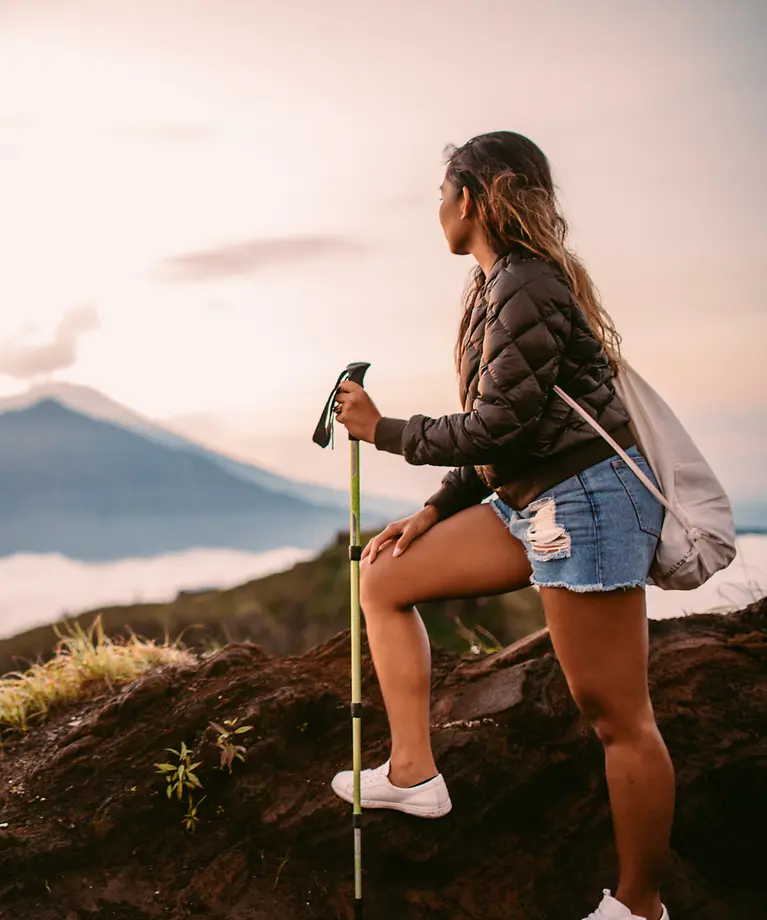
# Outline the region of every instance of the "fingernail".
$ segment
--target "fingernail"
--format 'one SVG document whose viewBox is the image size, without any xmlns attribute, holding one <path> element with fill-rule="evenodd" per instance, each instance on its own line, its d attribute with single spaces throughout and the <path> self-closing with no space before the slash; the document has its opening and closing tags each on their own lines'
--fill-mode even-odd
<svg viewBox="0 0 767 920">
<path fill-rule="evenodd" d="M 395 547 L 393 554 L 394 557 L 400 556 L 402 553 L 401 549 L 399 547 Z"/>
</svg>

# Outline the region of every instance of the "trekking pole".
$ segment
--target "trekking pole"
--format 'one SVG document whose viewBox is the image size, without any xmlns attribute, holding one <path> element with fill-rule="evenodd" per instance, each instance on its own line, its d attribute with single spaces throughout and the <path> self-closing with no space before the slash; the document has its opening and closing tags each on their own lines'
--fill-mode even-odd
<svg viewBox="0 0 767 920">
<path fill-rule="evenodd" d="M 360 514 L 360 446 L 358 440 L 349 434 L 350 448 L 350 544 L 349 548 L 350 570 L 351 689 L 352 740 L 353 752 L 353 813 L 355 894 L 354 909 L 355 920 L 362 920 L 362 857 L 361 834 L 362 828 L 361 787 L 362 735 L 360 570 L 361 551 Z M 325 448 L 331 442 L 333 434 L 333 406 L 338 387 L 346 379 L 363 386 L 364 377 L 370 365 L 366 363 L 352 363 L 342 372 L 328 400 L 313 438 L 314 442 Z"/>
</svg>

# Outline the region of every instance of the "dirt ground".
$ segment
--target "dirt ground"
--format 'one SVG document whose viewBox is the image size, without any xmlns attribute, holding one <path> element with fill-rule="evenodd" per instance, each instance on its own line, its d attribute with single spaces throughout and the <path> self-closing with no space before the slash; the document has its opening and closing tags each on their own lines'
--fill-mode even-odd
<svg viewBox="0 0 767 920">
<path fill-rule="evenodd" d="M 250 643 L 235 644 L 192 667 L 160 669 L 119 690 L 105 690 L 86 703 L 57 711 L 47 723 L 0 748 L 0 917 L 10 920 L 184 920 L 345 920 L 352 916 L 352 839 L 350 807 L 333 796 L 328 780 L 350 762 L 349 635 L 343 634 L 299 658 L 272 658 Z M 546 637 L 514 655 L 470 662 L 448 653 L 434 653 L 434 745 L 455 805 L 451 815 L 433 822 L 386 812 L 365 813 L 363 834 L 366 920 L 544 920 L 579 920 L 596 907 L 603 888 L 615 886 L 615 861 L 600 745 L 579 718 Z M 674 920 L 765 920 L 767 900 L 763 845 L 767 814 L 767 605 L 764 601 L 739 614 L 702 616 L 652 623 L 651 678 L 657 717 L 677 768 L 678 795 L 672 863 L 664 895 Z M 165 797 L 165 781 L 154 767 L 183 741 L 193 750 L 205 796 L 194 833 L 182 826 L 186 805 Z M 364 658 L 364 764 L 374 766 L 388 754 L 386 722 L 370 661 Z M 240 737 L 247 750 L 245 762 L 235 761 L 232 774 L 220 769 L 212 722 L 235 717 L 255 728 Z"/>
</svg>

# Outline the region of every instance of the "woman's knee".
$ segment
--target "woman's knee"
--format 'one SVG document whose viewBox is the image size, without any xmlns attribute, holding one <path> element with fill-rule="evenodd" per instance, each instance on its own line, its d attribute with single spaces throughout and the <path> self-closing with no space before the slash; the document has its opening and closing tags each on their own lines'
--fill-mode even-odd
<svg viewBox="0 0 767 920">
<path fill-rule="evenodd" d="M 373 614 L 378 610 L 400 605 L 398 587 L 396 575 L 392 570 L 394 560 L 391 554 L 391 550 L 387 548 L 381 551 L 372 565 L 367 558 L 360 563 L 360 600 L 366 615 Z"/>
<path fill-rule="evenodd" d="M 584 691 L 574 691 L 573 696 L 578 707 L 585 719 L 589 722 L 598 738 L 604 746 L 640 739 L 648 734 L 657 732 L 653 711 L 649 699 L 630 704 L 614 700 L 607 694 Z"/>
</svg>

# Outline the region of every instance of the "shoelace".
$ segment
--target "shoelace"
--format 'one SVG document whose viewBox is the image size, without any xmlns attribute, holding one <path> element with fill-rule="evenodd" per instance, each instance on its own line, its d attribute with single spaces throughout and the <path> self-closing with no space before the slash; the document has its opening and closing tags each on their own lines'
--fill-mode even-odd
<svg viewBox="0 0 767 920">
<path fill-rule="evenodd" d="M 376 780 L 382 777 L 386 777 L 388 774 L 388 764 L 383 764 L 376 768 L 364 771 L 362 778 L 363 784 L 371 783 Z"/>
</svg>

